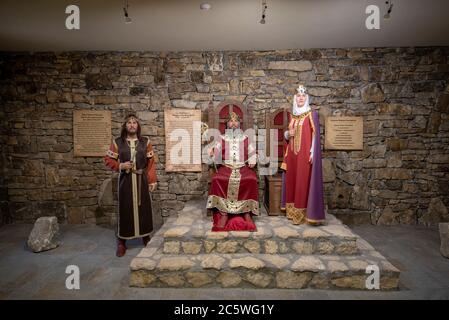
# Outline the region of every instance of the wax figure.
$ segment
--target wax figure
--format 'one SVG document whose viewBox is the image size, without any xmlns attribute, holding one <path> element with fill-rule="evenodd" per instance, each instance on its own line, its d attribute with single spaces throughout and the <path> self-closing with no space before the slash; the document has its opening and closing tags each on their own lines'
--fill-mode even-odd
<svg viewBox="0 0 449 320">
<path fill-rule="evenodd" d="M 288 129 L 284 134 L 288 143 L 281 168 L 285 171 L 283 175 L 282 190 L 282 201 L 281 208 L 285 210 L 287 218 L 291 219 L 294 224 L 302 224 L 307 223 L 315 225 L 321 224 L 325 219 L 323 196 L 323 187 L 321 153 L 320 140 L 320 129 L 318 113 L 310 108 L 309 103 L 309 96 L 305 87 L 300 85 L 293 99 L 293 104 L 292 115 L 288 125 Z"/>
<path fill-rule="evenodd" d="M 153 229 L 151 197 L 149 191 L 153 192 L 156 188 L 157 183 L 155 157 L 152 146 L 148 138 L 141 136 L 141 128 L 138 120 L 135 115 L 129 115 L 123 124 L 120 137 L 114 139 L 104 159 L 106 166 L 115 171 L 120 172 L 119 177 L 118 197 L 119 199 L 119 212 L 117 236 L 118 239 L 116 255 L 120 257 L 126 254 L 126 239 L 142 238 L 145 247 L 150 238 L 149 236 Z"/>
<path fill-rule="evenodd" d="M 240 128 L 240 121 L 239 116 L 235 113 L 231 111 L 227 123 L 227 128 L 225 134 L 220 136 L 220 139 L 211 150 L 210 154 L 213 158 L 214 162 L 219 165 L 218 169 L 212 179 L 207 202 L 207 208 L 213 210 L 213 224 L 212 231 L 257 231 L 256 227 L 251 216 L 259 214 L 258 191 L 258 178 L 253 168 L 256 164 L 257 160 L 255 149 L 249 141 L 249 138 L 244 134 Z"/>
</svg>

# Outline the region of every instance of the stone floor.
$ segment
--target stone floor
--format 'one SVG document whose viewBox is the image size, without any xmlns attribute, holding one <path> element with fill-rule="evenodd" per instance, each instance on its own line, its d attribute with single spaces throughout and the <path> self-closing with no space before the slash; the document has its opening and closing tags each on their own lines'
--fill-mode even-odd
<svg viewBox="0 0 449 320">
<path fill-rule="evenodd" d="M 398 226 L 386 227 L 365 225 L 353 227 L 352 231 L 365 239 L 401 271 L 399 291 L 317 290 L 309 289 L 294 290 L 288 289 L 233 289 L 211 288 L 200 289 L 188 288 L 179 289 L 173 288 L 129 288 L 129 266 L 131 261 L 143 249 L 139 241 L 130 241 L 127 255 L 122 258 L 115 258 L 114 230 L 94 226 L 80 225 L 61 225 L 63 245 L 54 250 L 37 254 L 28 251 L 24 245 L 33 225 L 16 224 L 0 227 L 0 299 L 390 299 L 449 299 L 449 260 L 439 254 L 439 235 L 437 229 L 415 226 Z M 66 267 L 72 264 L 79 266 L 81 273 L 81 290 L 69 290 L 65 289 Z"/>
</svg>

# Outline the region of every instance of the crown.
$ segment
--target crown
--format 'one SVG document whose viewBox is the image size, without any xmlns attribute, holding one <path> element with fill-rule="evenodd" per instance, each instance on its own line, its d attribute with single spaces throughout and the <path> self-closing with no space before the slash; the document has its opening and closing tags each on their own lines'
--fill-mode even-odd
<svg viewBox="0 0 449 320">
<path fill-rule="evenodd" d="M 297 89 L 296 89 L 299 94 L 307 94 L 307 88 L 303 85 L 299 85 Z"/>
<path fill-rule="evenodd" d="M 228 121 L 238 121 L 239 123 L 240 119 L 240 118 L 238 114 L 234 112 L 230 112 L 228 119 Z"/>
</svg>

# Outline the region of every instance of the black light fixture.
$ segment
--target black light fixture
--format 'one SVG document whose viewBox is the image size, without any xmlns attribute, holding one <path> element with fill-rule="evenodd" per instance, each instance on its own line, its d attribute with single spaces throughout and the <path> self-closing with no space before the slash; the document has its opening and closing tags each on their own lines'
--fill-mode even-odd
<svg viewBox="0 0 449 320">
<path fill-rule="evenodd" d="M 387 6 L 387 12 L 384 16 L 384 19 L 388 20 L 389 18 L 390 20 L 390 15 L 392 11 L 393 5 L 392 0 L 388 0 L 385 2 Z"/>
<path fill-rule="evenodd" d="M 262 3 L 262 17 L 260 21 L 258 22 L 261 24 L 265 24 L 266 22 L 265 17 L 266 19 L 266 11 L 268 7 L 267 4 L 266 0 L 263 0 Z"/>
<path fill-rule="evenodd" d="M 130 24 L 132 21 L 132 20 L 129 16 L 128 11 L 129 5 L 128 0 L 124 0 L 124 4 L 123 8 L 125 21 L 126 24 Z"/>
</svg>

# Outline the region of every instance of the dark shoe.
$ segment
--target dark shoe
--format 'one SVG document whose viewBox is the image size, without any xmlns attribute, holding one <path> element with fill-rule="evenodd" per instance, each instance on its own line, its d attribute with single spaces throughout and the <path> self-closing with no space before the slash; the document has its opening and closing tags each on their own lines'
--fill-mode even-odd
<svg viewBox="0 0 449 320">
<path fill-rule="evenodd" d="M 145 248 L 150 240 L 150 236 L 145 236 L 142 238 L 143 246 L 144 244 Z"/>
<path fill-rule="evenodd" d="M 117 257 L 121 257 L 125 255 L 126 253 L 127 248 L 126 245 L 126 240 L 120 239 L 119 239 L 117 244 L 117 248 L 116 255 Z"/>
</svg>

